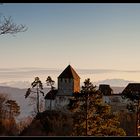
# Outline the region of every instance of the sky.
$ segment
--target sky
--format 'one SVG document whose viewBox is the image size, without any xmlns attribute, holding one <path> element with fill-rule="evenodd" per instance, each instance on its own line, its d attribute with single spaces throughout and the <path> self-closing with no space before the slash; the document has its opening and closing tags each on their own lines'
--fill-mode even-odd
<svg viewBox="0 0 140 140">
<path fill-rule="evenodd" d="M 41 68 L 45 68 L 64 69 L 70 63 L 74 68 L 79 69 L 104 69 L 132 71 L 140 71 L 140 4 L 111 3 L 106 3 L 102 4 L 98 3 L 51 3 L 5 3 L 0 6 L 0 16 L 11 16 L 14 22 L 18 24 L 24 24 L 29 28 L 26 32 L 15 34 L 17 35 L 0 35 L 0 69 L 7 68 L 26 68 L 30 67 Z M 140 81 L 139 74 L 134 72 L 132 73 L 126 73 L 114 74 L 110 73 L 98 76 L 97 80 L 108 78 L 121 78 L 129 80 L 135 80 Z"/>
</svg>

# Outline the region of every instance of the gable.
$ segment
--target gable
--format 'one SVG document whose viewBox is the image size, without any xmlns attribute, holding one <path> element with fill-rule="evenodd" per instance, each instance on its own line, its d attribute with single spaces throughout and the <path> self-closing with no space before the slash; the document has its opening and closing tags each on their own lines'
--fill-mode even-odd
<svg viewBox="0 0 140 140">
<path fill-rule="evenodd" d="M 58 78 L 69 78 L 76 79 L 80 79 L 79 75 L 78 75 L 74 69 L 69 65 L 68 66 L 68 67 L 60 74 Z"/>
</svg>

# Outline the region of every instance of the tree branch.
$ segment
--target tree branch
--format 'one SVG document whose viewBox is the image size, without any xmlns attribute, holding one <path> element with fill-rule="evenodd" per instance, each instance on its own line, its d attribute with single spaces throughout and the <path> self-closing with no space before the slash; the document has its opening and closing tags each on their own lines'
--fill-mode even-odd
<svg viewBox="0 0 140 140">
<path fill-rule="evenodd" d="M 4 16 L 2 21 L 0 21 L 0 35 L 7 34 L 15 34 L 19 32 L 23 32 L 27 31 L 28 28 L 24 25 L 22 24 L 18 25 L 13 22 L 11 17 L 6 17 Z"/>
</svg>

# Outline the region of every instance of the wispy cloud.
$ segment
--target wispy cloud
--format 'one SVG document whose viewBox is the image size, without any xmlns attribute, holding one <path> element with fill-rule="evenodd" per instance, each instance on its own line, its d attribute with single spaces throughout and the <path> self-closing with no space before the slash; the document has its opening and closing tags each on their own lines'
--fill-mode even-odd
<svg viewBox="0 0 140 140">
<path fill-rule="evenodd" d="M 81 74 L 94 74 L 92 73 L 99 74 L 103 73 L 101 74 L 106 73 L 121 73 L 119 72 L 124 73 L 122 72 L 127 73 L 140 73 L 140 70 L 120 70 L 106 69 L 77 69 L 77 73 L 78 72 Z"/>
<path fill-rule="evenodd" d="M 26 75 L 35 74 L 58 74 L 58 75 L 63 71 L 62 69 L 48 68 L 41 68 L 30 67 L 26 68 L 0 68 L 0 76 L 4 77 L 5 76 L 25 75 L 24 74 Z M 111 73 L 121 73 L 119 72 L 124 73 L 140 73 L 140 70 L 120 70 L 104 69 L 76 69 L 77 73 L 80 74 L 96 74 Z"/>
<path fill-rule="evenodd" d="M 49 76 L 49 75 L 53 77 L 53 78 L 57 83 L 57 78 L 61 73 L 64 69 L 48 68 L 41 68 L 31 67 L 27 67 L 25 68 L 0 68 L 0 83 L 14 81 L 33 81 L 35 76 L 39 76 L 40 77 L 44 80 L 45 77 Z M 98 81 L 98 77 L 101 81 L 102 80 L 109 78 L 113 79 L 113 75 L 114 76 L 115 76 L 114 78 L 120 78 L 125 79 L 124 75 L 131 75 L 132 78 L 130 79 L 134 78 L 134 80 L 136 79 L 132 76 L 135 74 L 136 77 L 138 72 L 139 75 L 140 71 L 140 70 L 121 70 L 103 69 L 75 69 L 77 73 L 78 73 L 81 78 L 81 82 L 83 82 L 84 79 L 90 77 L 96 81 Z M 129 80 L 129 76 L 128 78 L 125 78 L 128 80 Z M 95 76 L 96 78 L 96 79 L 94 78 Z M 104 77 L 105 76 L 107 77 Z"/>
</svg>

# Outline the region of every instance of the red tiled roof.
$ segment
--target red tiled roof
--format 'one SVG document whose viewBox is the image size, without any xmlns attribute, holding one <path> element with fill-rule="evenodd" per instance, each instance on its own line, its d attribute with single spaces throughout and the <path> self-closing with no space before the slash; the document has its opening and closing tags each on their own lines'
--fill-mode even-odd
<svg viewBox="0 0 140 140">
<path fill-rule="evenodd" d="M 61 74 L 60 74 L 58 78 L 67 78 L 80 79 L 80 78 L 74 69 L 69 65 L 68 66 Z"/>
</svg>

